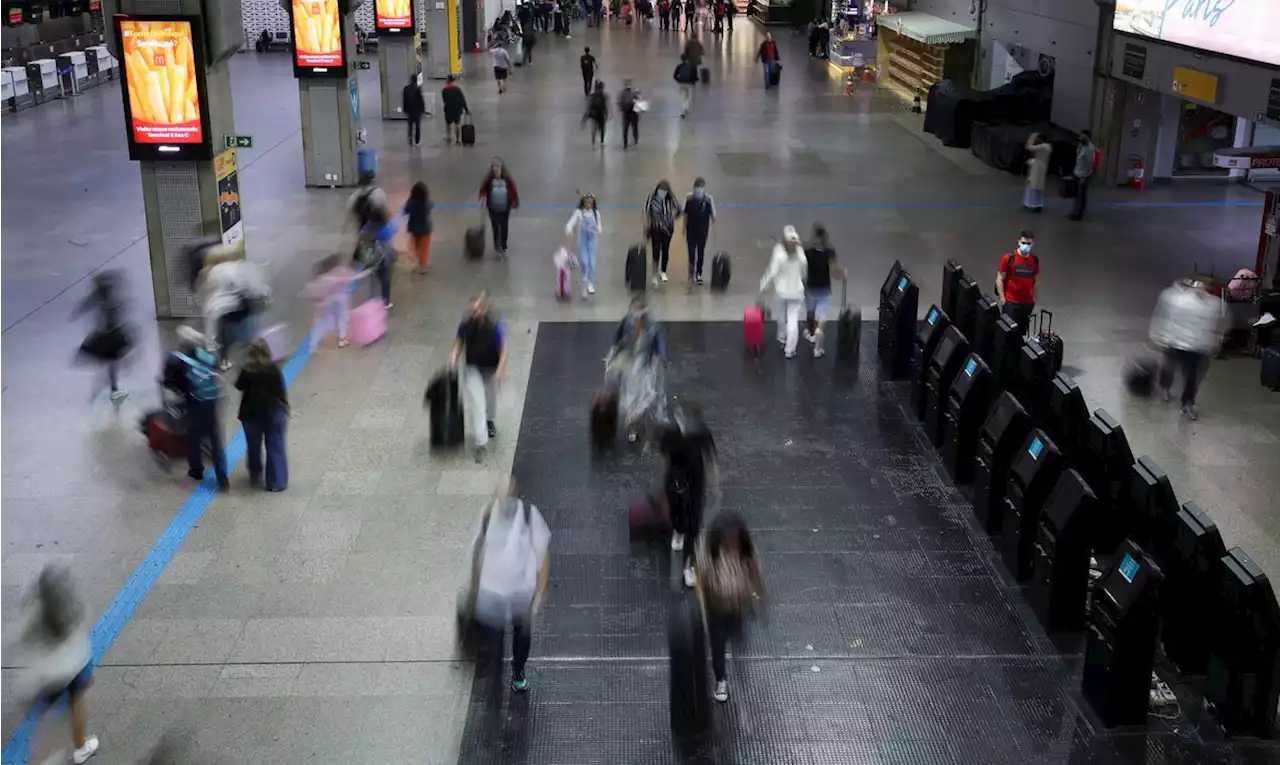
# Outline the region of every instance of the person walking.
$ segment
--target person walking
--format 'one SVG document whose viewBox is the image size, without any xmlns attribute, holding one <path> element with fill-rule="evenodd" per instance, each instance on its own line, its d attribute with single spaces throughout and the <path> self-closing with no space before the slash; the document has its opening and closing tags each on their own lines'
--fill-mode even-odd
<svg viewBox="0 0 1280 765">
<path fill-rule="evenodd" d="M 665 334 L 661 325 L 652 314 L 643 293 L 632 298 L 628 311 L 617 327 L 612 344 L 605 358 L 607 387 L 617 392 L 619 413 L 630 443 L 637 442 L 645 429 L 659 436 L 661 431 L 655 429 L 667 422 L 667 401 L 665 384 L 666 354 Z"/>
<path fill-rule="evenodd" d="M 494 76 L 498 86 L 498 94 L 506 93 L 506 82 L 512 65 L 510 53 L 499 38 L 490 49 Z"/>
<path fill-rule="evenodd" d="M 402 103 L 402 108 L 407 120 L 408 130 L 408 144 L 415 146 L 420 144 L 421 138 L 421 122 L 426 110 L 425 100 L 415 74 L 411 77 L 409 83 L 403 88 Z"/>
<path fill-rule="evenodd" d="M 350 289 L 352 283 L 368 275 L 369 270 L 358 272 L 346 265 L 341 255 L 336 254 L 325 257 L 317 263 L 314 278 L 305 286 L 304 295 L 316 302 L 315 317 L 310 335 L 313 353 L 331 329 L 337 332 L 337 347 L 342 348 L 348 345 L 348 332 Z"/>
<path fill-rule="evenodd" d="M 1169 401 L 1176 370 L 1181 370 L 1183 381 L 1181 397 L 1181 413 L 1187 420 L 1197 420 L 1199 411 L 1196 401 L 1198 388 L 1212 358 L 1216 356 L 1222 344 L 1228 324 L 1225 305 L 1222 298 L 1211 293 L 1203 279 L 1185 278 L 1175 282 L 1161 293 L 1150 324 L 1150 339 L 1163 353 L 1157 381 L 1164 401 Z"/>
<path fill-rule="evenodd" d="M 1032 212 L 1039 213 L 1043 211 L 1044 193 L 1048 172 L 1048 168 L 1053 152 L 1052 145 L 1044 140 L 1040 133 L 1036 132 L 1031 134 L 1026 145 L 1026 149 L 1029 155 L 1027 162 L 1027 176 L 1023 199 L 1024 209 Z"/>
<path fill-rule="evenodd" d="M 37 710 L 56 709 L 64 699 L 68 704 L 73 748 L 68 759 L 65 749 L 45 760 L 45 742 L 40 742 L 29 752 L 32 762 L 71 762 L 81 765 L 97 753 L 100 743 L 98 737 L 87 734 L 87 714 L 84 697 L 93 680 L 94 673 L 89 623 L 84 605 L 75 592 L 70 570 L 62 566 L 49 564 L 43 568 L 32 593 L 19 609 L 15 619 L 6 629 L 4 653 L 9 664 L 17 668 L 14 698 Z"/>
<path fill-rule="evenodd" d="M 729 700 L 726 661 L 726 649 L 730 638 L 741 634 L 747 619 L 763 610 L 765 591 L 756 549 L 743 519 L 735 513 L 718 513 L 701 537 L 696 554 L 698 576 L 697 593 L 707 624 L 715 686 L 712 698 L 723 704 Z"/>
<path fill-rule="evenodd" d="M 1034 233 L 1029 230 L 1021 230 L 1015 251 L 1002 256 L 995 284 L 997 295 L 1002 303 L 1002 313 L 1010 317 L 1024 333 L 1029 330 L 1029 322 L 1035 308 L 1037 283 L 1040 272 L 1038 256 L 1034 252 Z"/>
<path fill-rule="evenodd" d="M 632 79 L 626 79 L 624 83 L 624 87 L 618 96 L 618 106 L 622 121 L 623 145 L 624 150 L 628 149 L 630 144 L 628 140 L 630 130 L 631 142 L 638 144 L 638 127 L 640 119 L 640 112 L 638 107 L 641 97 L 639 89 L 634 87 Z"/>
<path fill-rule="evenodd" d="M 699 408 L 686 401 L 673 408 L 670 418 L 659 427 L 656 439 L 659 450 L 665 459 L 663 485 L 673 525 L 671 549 L 682 554 L 682 577 L 685 586 L 692 588 L 696 585 L 695 560 L 704 513 L 708 483 L 718 493 L 718 474 L 716 445 Z"/>
<path fill-rule="evenodd" d="M 204 480 L 204 444 L 208 444 L 211 453 L 217 484 L 221 491 L 230 489 L 218 410 L 218 402 L 222 395 L 219 378 L 215 368 L 217 361 L 216 356 L 206 348 L 204 336 L 193 328 L 182 325 L 176 331 L 182 348 L 181 359 L 185 366 L 183 382 L 185 401 L 184 422 L 187 440 L 188 476 L 194 480 Z"/>
<path fill-rule="evenodd" d="M 105 377 L 112 403 L 118 407 L 129 394 L 119 386 L 118 373 L 120 362 L 127 356 L 133 345 L 132 334 L 124 319 L 126 308 L 123 297 L 123 284 L 119 273 L 114 271 L 103 271 L 94 275 L 90 292 L 74 310 L 73 318 L 89 311 L 97 314 L 97 325 L 81 344 L 79 350 L 80 355 L 105 367 Z M 96 398 L 102 387 L 95 386 L 92 398 Z"/>
<path fill-rule="evenodd" d="M 760 283 L 760 291 L 762 295 L 772 283 L 776 297 L 780 303 L 778 315 L 778 341 L 784 348 L 785 357 L 789 359 L 794 357 L 798 341 L 800 316 L 805 296 L 805 281 L 807 277 L 807 260 L 796 229 L 789 225 L 784 228 L 782 241 L 774 246 L 769 266 Z"/>
<path fill-rule="evenodd" d="M 688 252 L 688 275 L 690 284 L 703 285 L 703 268 L 707 244 L 716 220 L 716 214 L 714 200 L 706 190 L 706 180 L 699 176 L 694 182 L 693 190 L 686 198 L 682 208 L 683 230 Z"/>
<path fill-rule="evenodd" d="M 590 47 L 584 47 L 584 52 L 580 59 L 580 67 L 582 76 L 584 92 L 584 96 L 589 98 L 592 94 L 598 68 L 598 63 L 591 51 Z"/>
<path fill-rule="evenodd" d="M 391 300 L 393 269 L 396 253 L 394 242 L 396 231 L 396 224 L 384 206 L 377 206 L 368 212 L 365 223 L 358 234 L 357 257 L 358 263 L 374 273 L 380 284 L 383 301 L 388 310 L 394 307 Z"/>
<path fill-rule="evenodd" d="M 766 32 L 765 37 L 758 50 L 756 57 L 758 61 L 762 63 L 765 89 L 773 87 L 773 69 L 780 64 L 778 48 L 770 33 Z"/>
<path fill-rule="evenodd" d="M 603 82 L 597 81 L 593 92 L 589 98 L 586 111 L 583 118 L 584 124 L 590 122 L 592 148 L 596 148 L 598 135 L 600 148 L 603 149 L 605 145 L 605 130 L 609 115 L 609 100 Z"/>
<path fill-rule="evenodd" d="M 288 472 L 285 448 L 285 429 L 290 410 L 284 379 L 279 367 L 272 358 L 271 349 L 266 340 L 259 338 L 249 345 L 246 364 L 237 378 L 236 387 L 242 394 L 238 415 L 245 433 L 247 465 L 251 484 L 271 492 L 285 491 L 288 483 Z M 263 456 L 264 445 L 266 456 L 264 473 Z"/>
<path fill-rule="evenodd" d="M 682 54 L 680 62 L 674 71 L 673 77 L 678 84 L 681 107 L 681 118 L 685 119 L 691 109 L 694 90 L 698 80 L 698 70 L 689 60 L 686 54 Z"/>
<path fill-rule="evenodd" d="M 727 14 L 727 3 L 723 0 L 714 0 L 713 14 L 714 18 L 713 34 L 724 34 L 724 28 L 725 18 Z"/>
<path fill-rule="evenodd" d="M 576 253 L 581 267 L 583 295 L 585 297 L 595 294 L 595 281 L 597 257 L 600 238 L 603 230 L 601 218 L 594 195 L 586 194 L 580 198 L 580 202 L 565 227 L 565 234 L 572 241 L 576 241 Z"/>
<path fill-rule="evenodd" d="M 647 199 L 642 216 L 642 224 L 645 234 L 651 245 L 654 271 L 653 282 L 655 286 L 668 281 L 667 272 L 670 250 L 670 245 L 674 230 L 675 219 L 682 213 L 672 193 L 669 182 L 664 179 L 659 181 Z"/>
<path fill-rule="evenodd" d="M 1079 221 L 1083 219 L 1088 205 L 1088 192 L 1092 176 L 1096 167 L 1098 154 L 1096 147 L 1092 144 L 1090 131 L 1084 130 L 1079 133 L 1073 175 L 1075 180 L 1076 190 L 1072 212 L 1068 218 L 1073 221 Z"/>
<path fill-rule="evenodd" d="M 731 34 L 734 28 L 734 17 L 737 12 L 735 5 L 735 0 L 727 0 L 726 5 L 726 17 L 728 32 Z"/>
<path fill-rule="evenodd" d="M 537 43 L 537 34 L 532 24 L 522 24 L 523 35 L 522 38 L 522 59 L 524 64 L 528 66 L 532 66 L 533 50 Z"/>
<path fill-rule="evenodd" d="M 432 212 L 434 205 L 430 198 L 428 188 L 424 182 L 418 181 L 412 188 L 402 211 L 407 220 L 407 227 L 416 261 L 415 273 L 422 274 L 427 273 L 433 227 L 432 220 Z"/>
<path fill-rule="evenodd" d="M 471 114 L 464 93 L 455 80 L 454 75 L 448 75 L 446 83 L 441 92 L 441 103 L 446 125 L 446 143 L 461 144 L 460 123 L 463 114 Z"/>
<path fill-rule="evenodd" d="M 491 163 L 490 169 L 479 190 L 479 199 L 487 208 L 491 226 L 495 251 L 501 258 L 507 254 L 510 213 L 519 207 L 519 197 L 515 182 L 500 158 L 494 157 Z"/>
<path fill-rule="evenodd" d="M 468 314 L 459 325 L 450 357 L 450 369 L 456 369 L 460 358 L 465 362 L 462 377 L 462 392 L 464 412 L 469 419 L 473 436 L 475 462 L 483 462 L 488 440 L 498 435 L 494 420 L 496 413 L 496 391 L 505 375 L 507 363 L 507 349 L 505 341 L 505 329 L 500 320 L 490 314 L 488 293 L 482 289 L 472 300 Z"/>
<path fill-rule="evenodd" d="M 813 317 L 812 330 L 806 329 L 805 337 L 813 346 L 813 354 L 816 359 L 825 355 L 824 345 L 825 327 L 829 313 L 832 283 L 832 270 L 835 265 L 836 253 L 830 242 L 828 234 L 822 223 L 814 223 L 811 244 L 805 249 L 806 265 L 805 299 L 807 312 Z M 840 273 L 842 280 L 847 278 L 847 273 L 841 268 Z"/>
</svg>

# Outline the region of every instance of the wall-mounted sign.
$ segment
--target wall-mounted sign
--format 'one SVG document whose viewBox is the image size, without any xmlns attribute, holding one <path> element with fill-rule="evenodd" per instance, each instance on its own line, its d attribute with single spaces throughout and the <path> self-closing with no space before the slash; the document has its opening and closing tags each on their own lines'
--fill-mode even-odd
<svg viewBox="0 0 1280 765">
<path fill-rule="evenodd" d="M 1246 147 L 1223 149 L 1214 153 L 1213 161 L 1214 167 L 1236 169 L 1280 169 L 1280 146 L 1261 146 L 1259 147 Z"/>
<path fill-rule="evenodd" d="M 1203 50 L 1280 66 L 1280 47 L 1277 43 L 1276 30 L 1280 28 L 1280 4 L 1274 0 L 1116 0 L 1113 26 L 1115 30 Z"/>
<path fill-rule="evenodd" d="M 1178 96 L 1208 103 L 1217 103 L 1219 79 L 1217 75 L 1202 72 L 1184 67 L 1174 67 L 1172 89 Z"/>
<path fill-rule="evenodd" d="M 291 0 L 291 22 L 293 33 L 294 61 L 295 77 L 342 77 L 346 75 L 346 56 L 343 23 L 337 0 Z"/>
<path fill-rule="evenodd" d="M 114 20 L 119 43 L 124 81 L 122 89 L 131 158 L 137 160 L 208 160 L 211 154 L 202 41 L 197 17 L 140 17 L 116 16 Z"/>
<path fill-rule="evenodd" d="M 22 25 L 25 20 L 25 12 L 23 6 L 7 6 L 5 10 L 5 22 L 7 26 L 14 27 Z"/>
<path fill-rule="evenodd" d="M 1266 118 L 1271 121 L 1280 122 L 1280 78 L 1276 78 L 1271 80 L 1268 103 L 1266 114 Z"/>
<path fill-rule="evenodd" d="M 235 244 L 243 240 L 243 225 L 241 217 L 241 208 L 238 184 L 238 168 L 236 151 L 232 148 L 220 153 L 214 158 L 215 176 L 218 185 L 221 235 L 222 243 L 226 245 Z"/>
<path fill-rule="evenodd" d="M 1140 81 L 1144 79 L 1147 56 L 1147 46 L 1126 42 L 1124 45 L 1122 67 L 1122 72 L 1124 76 Z"/>
<path fill-rule="evenodd" d="M 91 12 L 97 12 L 101 11 L 101 0 L 88 0 L 88 10 Z"/>
<path fill-rule="evenodd" d="M 379 34 L 398 35 L 403 34 L 412 35 L 415 30 L 414 7 L 413 0 L 376 0 L 375 7 L 375 25 Z"/>
</svg>

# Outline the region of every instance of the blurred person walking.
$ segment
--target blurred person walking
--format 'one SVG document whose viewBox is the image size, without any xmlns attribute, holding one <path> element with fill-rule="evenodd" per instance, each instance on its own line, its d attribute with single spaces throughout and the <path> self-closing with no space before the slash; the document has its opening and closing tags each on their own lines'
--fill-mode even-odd
<svg viewBox="0 0 1280 765">
<path fill-rule="evenodd" d="M 805 281 L 807 277 L 807 260 L 796 229 L 789 225 L 784 228 L 782 241 L 774 246 L 769 266 L 760 283 L 761 295 L 771 285 L 780 304 L 778 316 L 778 341 L 784 347 L 785 357 L 789 359 L 794 357 L 798 341 L 800 316 L 805 297 Z"/>
<path fill-rule="evenodd" d="M 1036 132 L 1030 136 L 1025 147 L 1029 154 L 1027 162 L 1027 175 L 1023 198 L 1023 205 L 1026 210 L 1038 213 L 1043 211 L 1044 193 L 1049 166 L 1053 151 L 1052 145 L 1043 139 L 1040 133 Z"/>
<path fill-rule="evenodd" d="M 756 57 L 763 67 L 764 84 L 766 91 L 774 86 L 774 70 L 780 63 L 778 47 L 771 34 L 766 31 L 765 38 L 757 52 Z"/>
<path fill-rule="evenodd" d="M 312 351 L 321 343 L 329 331 L 337 331 L 337 345 L 340 349 L 348 345 L 348 325 L 350 298 L 350 286 L 354 281 L 368 275 L 369 271 L 357 272 L 344 263 L 341 255 L 329 255 L 317 263 L 315 276 L 304 290 L 304 295 L 317 302 L 315 317 L 311 333 Z"/>
<path fill-rule="evenodd" d="M 423 274 L 427 273 L 433 227 L 432 214 L 434 203 L 430 200 L 429 190 L 424 182 L 418 181 L 412 188 L 402 211 L 407 220 L 406 228 L 409 234 L 416 260 L 416 273 Z"/>
<path fill-rule="evenodd" d="M 532 67 L 533 50 L 537 43 L 538 39 L 537 34 L 532 24 L 526 24 L 522 23 L 523 34 L 522 43 L 522 58 L 523 64 Z"/>
<path fill-rule="evenodd" d="M 118 373 L 120 364 L 132 348 L 132 335 L 125 321 L 126 306 L 124 298 L 124 286 L 119 273 L 114 271 L 104 271 L 94 275 L 90 292 L 78 305 L 73 313 L 73 319 L 87 312 L 96 313 L 96 327 L 80 345 L 79 354 L 83 357 L 105 366 L 105 377 L 112 403 L 118 406 L 129 394 L 119 386 Z M 91 401 L 102 389 L 95 385 Z"/>
<path fill-rule="evenodd" d="M 247 446 L 246 456 L 250 482 L 255 487 L 260 486 L 270 492 L 285 491 L 288 483 L 288 472 L 285 448 L 285 431 L 290 409 L 285 381 L 279 367 L 272 358 L 270 347 L 265 339 L 256 339 L 248 348 L 247 361 L 236 382 L 236 387 L 242 394 L 238 415 L 244 430 Z M 265 444 L 265 474 L 262 456 Z"/>
<path fill-rule="evenodd" d="M 1164 353 L 1157 382 L 1164 401 L 1169 401 L 1176 370 L 1180 370 L 1184 380 L 1181 398 L 1181 413 L 1188 420 L 1197 420 L 1199 411 L 1196 401 L 1199 385 L 1212 359 L 1221 347 L 1228 324 L 1225 304 L 1220 296 L 1212 294 L 1204 281 L 1194 278 L 1184 278 L 1175 282 L 1161 293 L 1150 324 L 1150 339 Z"/>
<path fill-rule="evenodd" d="M 681 28 L 681 20 L 684 10 L 684 3 L 680 0 L 671 0 L 670 15 L 671 29 L 678 32 Z"/>
<path fill-rule="evenodd" d="M 416 75 L 411 77 L 409 83 L 404 87 L 402 97 L 402 109 L 407 119 L 409 144 L 415 146 L 420 144 L 421 138 L 421 124 L 422 118 L 426 112 L 426 103 Z"/>
<path fill-rule="evenodd" d="M 687 54 L 682 54 L 680 62 L 673 72 L 673 79 L 678 83 L 681 108 L 681 119 L 686 118 L 692 106 L 694 88 L 698 80 L 698 70 L 689 60 Z"/>
<path fill-rule="evenodd" d="M 464 414 L 469 418 L 473 436 L 476 463 L 484 460 L 488 440 L 498 435 L 494 420 L 496 413 L 496 391 L 505 374 L 508 356 L 505 340 L 505 329 L 501 321 L 490 314 L 488 293 L 482 289 L 473 299 L 468 314 L 458 327 L 449 363 L 451 369 L 456 369 L 460 358 L 465 362 L 461 377 Z"/>
<path fill-rule="evenodd" d="M 674 408 L 671 417 L 659 427 L 656 441 L 665 461 L 664 490 L 671 513 L 673 528 L 671 550 L 682 553 L 682 579 L 685 586 L 692 588 L 696 585 L 695 556 L 703 519 L 708 485 L 718 494 L 719 479 L 716 445 L 700 409 L 686 402 Z"/>
<path fill-rule="evenodd" d="M 703 285 L 703 268 L 707 244 L 716 221 L 716 212 L 713 198 L 706 190 L 705 178 L 697 177 L 690 195 L 686 196 L 682 209 L 683 219 L 683 230 L 688 253 L 688 277 L 691 284 Z"/>
<path fill-rule="evenodd" d="M 718 513 L 699 540 L 697 552 L 698 594 L 707 622 L 715 687 L 713 697 L 719 703 L 727 702 L 729 697 L 726 662 L 726 649 L 730 638 L 741 634 L 747 619 L 762 611 L 765 592 L 756 551 L 745 523 L 738 515 L 731 513 Z"/>
<path fill-rule="evenodd" d="M 674 198 L 669 182 L 664 179 L 659 181 L 654 190 L 647 198 L 642 216 L 642 224 L 645 234 L 651 245 L 654 271 L 653 282 L 655 286 L 668 281 L 667 272 L 671 241 L 674 231 L 675 220 L 681 213 L 680 207 Z"/>
<path fill-rule="evenodd" d="M 253 334 L 253 323 L 269 304 L 270 290 L 265 274 L 258 265 L 247 262 L 234 246 L 222 246 L 209 249 L 205 266 L 197 281 L 197 300 L 203 312 L 206 348 L 217 355 L 217 367 L 225 371 L 231 367 L 229 354 L 233 346 L 247 342 Z"/>
<path fill-rule="evenodd" d="M 489 171 L 481 185 L 478 195 L 480 202 L 485 205 L 491 225 L 495 251 L 499 257 L 505 257 L 508 246 L 509 225 L 511 212 L 519 207 L 519 195 L 514 180 L 501 158 L 493 157 Z"/>
<path fill-rule="evenodd" d="M 87 762 L 99 749 L 99 738 L 87 734 L 87 715 L 83 698 L 93 679 L 92 649 L 89 622 L 82 602 L 75 592 L 70 571 L 62 566 L 46 565 L 40 574 L 34 590 L 21 607 L 14 622 L 6 630 L 6 665 L 19 667 L 15 696 L 41 712 L 56 708 L 64 699 L 68 703 L 73 749 L 69 759 L 78 765 Z M 37 746 L 29 761 L 48 763 L 67 762 L 65 749 L 45 759 L 39 759 L 41 746 Z"/>
<path fill-rule="evenodd" d="M 581 197 L 578 205 L 565 227 L 565 235 L 576 245 L 575 251 L 581 267 L 583 296 L 587 297 L 595 293 L 595 282 L 597 258 L 600 240 L 603 230 L 601 218 L 594 195 L 588 193 Z"/>
<path fill-rule="evenodd" d="M 216 357 L 204 347 L 205 339 L 198 331 L 183 325 L 176 330 L 183 349 L 179 357 L 186 366 L 182 382 L 186 401 L 184 421 L 187 437 L 188 476 L 200 482 L 204 477 L 203 451 L 205 443 L 209 445 L 218 487 L 225 492 L 229 486 L 218 408 L 222 392 L 219 377 L 215 369 Z"/>
<path fill-rule="evenodd" d="M 637 295 L 631 302 L 628 312 L 618 325 L 613 342 L 605 358 L 607 387 L 618 391 L 619 412 L 627 433 L 628 442 L 638 442 L 644 428 L 653 429 L 666 421 L 667 400 L 665 387 L 666 353 L 665 333 L 661 325 L 651 313 L 643 295 Z"/>
<path fill-rule="evenodd" d="M 605 145 L 605 132 L 606 124 L 609 118 L 609 101 L 603 82 L 598 81 L 588 100 L 587 108 L 583 118 L 583 125 L 590 123 L 592 149 L 596 148 L 598 135 L 600 148 L 603 149 Z"/>
</svg>

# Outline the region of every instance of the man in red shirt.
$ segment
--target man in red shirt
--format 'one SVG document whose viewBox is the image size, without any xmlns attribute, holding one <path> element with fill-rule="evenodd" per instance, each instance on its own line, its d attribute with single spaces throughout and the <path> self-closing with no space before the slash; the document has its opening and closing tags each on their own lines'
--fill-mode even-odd
<svg viewBox="0 0 1280 765">
<path fill-rule="evenodd" d="M 996 291 L 1003 305 L 1003 313 L 1017 323 L 1024 333 L 1028 330 L 1029 320 L 1034 310 L 1036 297 L 1036 285 L 1040 271 L 1038 257 L 1033 253 L 1034 241 L 1033 231 L 1023 229 L 1020 233 L 1017 249 L 1013 252 L 1005 254 L 1001 259 L 996 281 Z"/>
</svg>

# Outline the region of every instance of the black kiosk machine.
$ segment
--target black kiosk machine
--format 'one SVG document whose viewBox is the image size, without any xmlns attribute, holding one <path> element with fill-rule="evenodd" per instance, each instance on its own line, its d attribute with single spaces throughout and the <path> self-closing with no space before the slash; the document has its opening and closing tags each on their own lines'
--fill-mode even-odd
<svg viewBox="0 0 1280 765">
<path fill-rule="evenodd" d="M 1053 381 L 1053 359 L 1034 339 L 1027 339 L 1022 344 L 1018 360 L 1016 383 L 1017 396 L 1027 409 L 1038 426 L 1043 427 L 1050 418 L 1050 403 Z"/>
<path fill-rule="evenodd" d="M 997 298 L 988 294 L 981 294 L 977 301 L 975 309 L 973 332 L 970 336 L 975 350 L 989 367 L 993 366 L 993 351 L 995 336 L 995 326 L 1001 315 L 1001 307 Z"/>
<path fill-rule="evenodd" d="M 1033 570 L 1028 596 L 1034 611 L 1046 630 L 1051 633 L 1077 631 L 1083 626 L 1089 580 L 1089 548 L 1087 530 L 1095 497 L 1090 487 L 1075 469 L 1066 469 L 1059 477 L 1044 506 L 1033 552 Z"/>
<path fill-rule="evenodd" d="M 1128 508 L 1130 537 L 1163 563 L 1169 559 L 1172 553 L 1171 542 L 1176 517 L 1180 509 L 1170 482 L 1164 470 L 1149 456 L 1144 455 L 1132 465 Z"/>
<path fill-rule="evenodd" d="M 1003 513 L 1001 523 L 1001 553 L 1006 566 L 1015 580 L 1024 581 L 1032 575 L 1033 551 L 1041 520 L 1044 505 L 1058 478 L 1061 468 L 1061 455 L 1058 449 L 1043 431 L 1037 429 L 1032 431 L 1012 458 L 1005 490 Z"/>
<path fill-rule="evenodd" d="M 911 393 L 910 398 L 912 411 L 918 419 L 924 420 L 926 412 L 926 383 L 933 356 L 946 331 L 951 325 L 948 315 L 936 305 L 932 305 L 928 311 L 916 334 L 912 353 L 911 382 Z"/>
<path fill-rule="evenodd" d="M 1073 378 L 1059 372 L 1052 380 L 1049 393 L 1049 412 L 1042 426 L 1048 435 L 1052 438 L 1068 461 L 1075 464 L 1087 442 L 1090 414 L 1081 390 Z"/>
<path fill-rule="evenodd" d="M 1111 564 L 1095 585 L 1087 623 L 1085 655 L 1082 677 L 1082 694 L 1107 727 L 1145 724 L 1150 701 L 1151 676 L 1157 642 L 1158 614 L 1157 606 L 1162 578 L 1161 571 L 1139 546 L 1127 540 L 1117 548 Z"/>
<path fill-rule="evenodd" d="M 981 295 L 981 290 L 978 283 L 962 274 L 955 284 L 954 310 L 944 308 L 952 319 L 953 324 L 968 338 L 974 338 L 976 331 L 976 323 Z"/>
<path fill-rule="evenodd" d="M 964 335 L 954 325 L 946 329 L 931 358 L 925 380 L 924 408 L 923 417 L 927 434 L 935 449 L 944 444 L 944 430 L 947 395 L 969 352 L 969 345 Z"/>
<path fill-rule="evenodd" d="M 991 393 L 991 376 L 985 361 L 975 353 L 969 353 L 947 392 L 945 402 L 940 405 L 946 409 L 943 418 L 943 459 L 948 472 L 957 483 L 966 484 L 972 481 L 980 429 L 988 412 Z"/>
<path fill-rule="evenodd" d="M 1161 636 L 1165 654 L 1183 675 L 1203 675 L 1206 671 L 1212 637 L 1217 626 L 1214 616 L 1218 607 L 1216 593 L 1219 581 L 1221 561 L 1226 552 L 1220 531 L 1195 502 L 1188 502 L 1183 505 L 1176 517 L 1171 537 L 1171 549 L 1162 566 L 1166 576 L 1161 599 Z"/>
<path fill-rule="evenodd" d="M 1031 428 L 1030 418 L 1019 402 L 1007 391 L 998 395 L 980 431 L 974 462 L 973 508 L 976 516 L 987 533 L 995 533 L 1000 530 L 1004 496 L 1009 467 L 1016 451 L 1025 441 Z"/>
<path fill-rule="evenodd" d="M 956 316 L 956 301 L 958 294 L 957 289 L 959 281 L 965 277 L 964 270 L 960 263 L 953 259 L 948 259 L 944 265 L 940 308 L 950 316 Z"/>
<path fill-rule="evenodd" d="M 1004 390 L 1012 392 L 1018 397 L 1019 366 L 1023 339 L 1022 330 L 1009 316 L 1001 315 L 997 320 L 993 331 L 990 363 L 997 390 Z M 1028 403 L 1019 398 L 1020 402 L 1026 407 Z"/>
<path fill-rule="evenodd" d="M 882 287 L 879 308 L 877 344 L 880 360 L 890 379 L 900 379 L 906 376 L 911 368 L 912 354 L 917 331 L 917 316 L 919 297 L 919 289 L 907 271 L 896 261 L 888 279 Z"/>
<path fill-rule="evenodd" d="M 1221 559 L 1216 596 L 1219 605 L 1204 692 L 1206 704 L 1221 726 L 1228 732 L 1269 737 L 1273 731 L 1280 685 L 1280 612 L 1273 589 L 1267 577 L 1244 551 L 1237 547 L 1232 549 Z"/>
<path fill-rule="evenodd" d="M 1085 447 L 1075 465 L 1092 488 L 1097 498 L 1096 510 L 1091 528 L 1091 546 L 1096 552 L 1110 554 L 1127 537 L 1126 516 L 1123 511 L 1127 498 L 1133 455 L 1121 425 L 1104 409 L 1097 409 L 1089 419 Z"/>
</svg>

